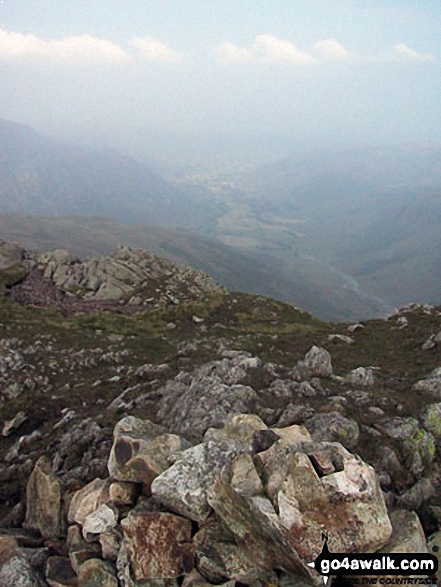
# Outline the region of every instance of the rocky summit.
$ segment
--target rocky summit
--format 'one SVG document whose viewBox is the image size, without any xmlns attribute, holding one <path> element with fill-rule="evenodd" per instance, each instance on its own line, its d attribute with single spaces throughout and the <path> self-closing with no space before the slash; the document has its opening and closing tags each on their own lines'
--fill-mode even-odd
<svg viewBox="0 0 441 587">
<path fill-rule="evenodd" d="M 51 587 L 207 587 L 211 585 L 263 587 L 302 587 L 323 585 L 323 578 L 309 565 L 322 552 L 325 536 L 331 553 L 441 553 L 441 307 L 409 304 L 387 318 L 348 325 L 323 322 L 295 307 L 271 299 L 227 291 L 202 272 L 181 269 L 146 252 L 120 246 L 114 256 L 82 261 L 64 250 L 40 254 L 3 241 L 0 254 L 0 587 L 20 586 Z"/>
</svg>

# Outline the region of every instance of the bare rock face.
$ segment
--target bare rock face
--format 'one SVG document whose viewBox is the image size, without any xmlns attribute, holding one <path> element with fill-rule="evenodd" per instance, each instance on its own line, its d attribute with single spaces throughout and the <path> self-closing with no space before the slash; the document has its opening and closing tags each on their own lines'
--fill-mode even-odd
<svg viewBox="0 0 441 587">
<path fill-rule="evenodd" d="M 138 581 L 149 579 L 177 578 L 193 567 L 193 557 L 191 541 L 192 526 L 190 521 L 169 513 L 155 512 L 138 512 L 134 510 L 121 522 L 124 534 L 124 541 L 134 578 Z"/>
<path fill-rule="evenodd" d="M 62 504 L 61 500 L 62 494 L 62 490 L 61 483 L 57 476 L 51 472 L 51 465 L 49 460 L 43 456 L 37 462 L 28 482 L 26 502 L 27 506 L 25 523 L 25 527 L 40 532 L 43 538 L 57 538 L 62 535 L 63 531 L 62 514 L 61 510 Z"/>
<path fill-rule="evenodd" d="M 154 281 L 160 287 L 163 299 L 172 299 L 178 303 L 189 297 L 194 299 L 198 296 L 213 292 L 222 293 L 224 289 L 205 273 L 191 269 L 181 270 L 170 262 L 152 255 L 143 250 L 135 250 L 121 244 L 112 256 L 89 259 L 82 261 L 65 250 L 57 250 L 36 256 L 34 263 L 43 272 L 45 277 L 53 282 L 61 292 L 91 300 L 124 301 L 137 305 L 144 303 L 145 299 L 140 293 L 146 287 Z"/>
</svg>

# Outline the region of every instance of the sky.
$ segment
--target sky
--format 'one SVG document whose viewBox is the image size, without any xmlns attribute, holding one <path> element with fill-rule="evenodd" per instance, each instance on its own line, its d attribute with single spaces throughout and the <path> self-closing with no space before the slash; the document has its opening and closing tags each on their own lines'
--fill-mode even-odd
<svg viewBox="0 0 441 587">
<path fill-rule="evenodd" d="M 26 123 L 38 128 L 75 127 L 84 129 L 146 127 L 184 131 L 282 134 L 309 143 L 441 141 L 441 2 L 431 0 L 227 0 L 0 0 L 0 117 Z"/>
</svg>

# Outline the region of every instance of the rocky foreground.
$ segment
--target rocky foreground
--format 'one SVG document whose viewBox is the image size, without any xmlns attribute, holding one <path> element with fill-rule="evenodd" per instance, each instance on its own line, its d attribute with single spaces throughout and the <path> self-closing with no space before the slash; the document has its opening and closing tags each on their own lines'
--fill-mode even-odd
<svg viewBox="0 0 441 587">
<path fill-rule="evenodd" d="M 57 253 L 39 257 L 6 244 L 2 249 L 5 296 L 0 301 L 0 404 L 2 411 L 0 453 L 0 585 L 122 587 L 235 585 L 295 587 L 322 584 L 322 580 L 308 564 L 321 553 L 325 533 L 331 552 L 440 552 L 441 542 L 441 311 L 435 307 L 408 305 L 386 320 L 347 325 L 322 323 L 296 309 L 264 298 L 228 293 L 204 276 L 183 280 L 180 270 L 156 264 L 141 280 L 120 279 L 125 291 L 112 299 L 94 299 L 107 280 L 114 284 L 113 269 L 92 284 L 84 263 Z M 117 266 L 135 263 L 147 263 L 147 254 L 120 248 L 116 255 Z M 121 308 L 138 308 L 126 314 Z"/>
</svg>

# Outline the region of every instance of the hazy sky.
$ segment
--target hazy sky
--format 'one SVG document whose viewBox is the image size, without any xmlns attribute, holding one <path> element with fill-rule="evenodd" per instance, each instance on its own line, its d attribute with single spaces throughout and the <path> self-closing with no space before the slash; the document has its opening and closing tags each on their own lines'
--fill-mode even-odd
<svg viewBox="0 0 441 587">
<path fill-rule="evenodd" d="M 282 133 L 308 141 L 377 141 L 441 140 L 441 3 L 434 0 L 41 0 L 0 0 L 0 117 L 40 125 L 119 126 L 143 124 L 167 128 Z"/>
</svg>

